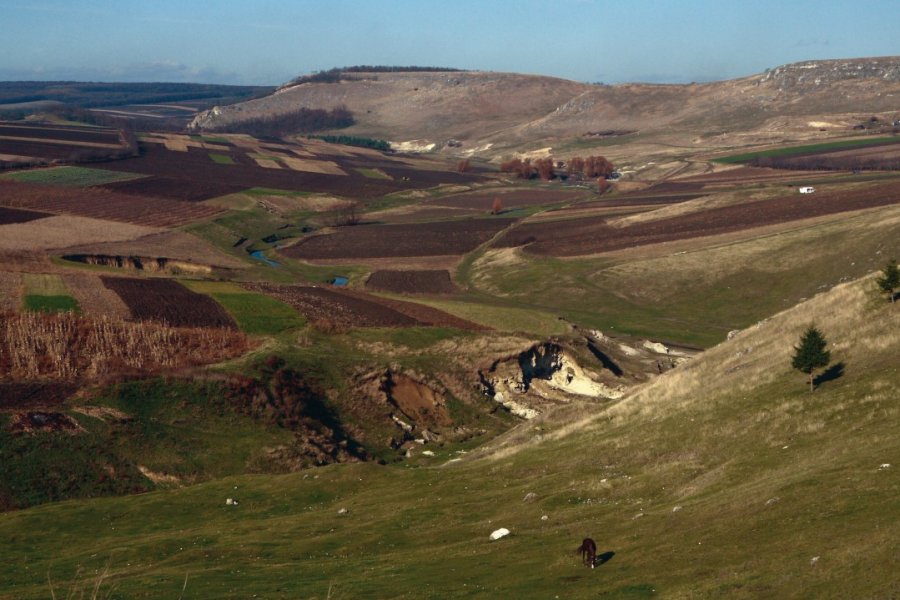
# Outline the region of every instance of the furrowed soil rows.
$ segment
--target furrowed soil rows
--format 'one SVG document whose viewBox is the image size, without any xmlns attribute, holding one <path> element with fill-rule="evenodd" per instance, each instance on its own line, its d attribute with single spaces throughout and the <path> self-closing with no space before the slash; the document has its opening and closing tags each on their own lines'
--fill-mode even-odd
<svg viewBox="0 0 900 600">
<path fill-rule="evenodd" d="M 459 255 L 471 251 L 514 222 L 510 219 L 497 218 L 415 224 L 380 225 L 345 227 L 333 233 L 308 237 L 297 244 L 279 251 L 288 257 L 305 259 L 356 258 L 400 257 Z"/>
<path fill-rule="evenodd" d="M 51 216 L 50 214 L 26 210 L 4 207 L 0 207 L 0 225 L 23 223 Z"/>
<path fill-rule="evenodd" d="M 146 320 L 162 322 L 175 327 L 201 327 L 237 329 L 237 325 L 228 313 L 210 297 L 193 292 L 175 281 L 166 279 L 139 279 L 102 276 L 103 285 L 114 291 L 129 308 L 132 320 L 142 321 Z"/>
<path fill-rule="evenodd" d="M 449 271 L 445 270 L 380 270 L 372 273 L 366 282 L 366 287 L 373 289 L 399 293 L 422 294 L 452 294 L 458 292 L 458 288 L 452 282 Z"/>
<path fill-rule="evenodd" d="M 795 195 L 721 207 L 650 222 L 640 222 L 630 226 L 618 228 L 609 225 L 606 218 L 600 217 L 573 220 L 522 224 L 496 242 L 495 247 L 513 247 L 526 245 L 529 252 L 553 256 L 574 256 L 598 253 L 657 243 L 715 235 L 831 214 L 900 203 L 900 182 L 859 190 L 844 190 L 803 195 Z"/>
<path fill-rule="evenodd" d="M 382 298 L 359 292 L 308 286 L 288 286 L 260 283 L 244 284 L 245 288 L 270 295 L 294 307 L 312 322 L 341 328 L 352 327 L 393 327 L 438 326 L 474 330 L 485 330 L 481 326 L 433 308 L 414 303 Z"/>
<path fill-rule="evenodd" d="M 479 209 L 489 212 L 495 199 L 499 197 L 504 209 L 554 204 L 575 199 L 586 195 L 585 191 L 554 190 L 530 189 L 528 190 L 516 190 L 507 192 L 493 191 L 483 191 L 450 195 L 426 201 L 424 205 L 443 206 L 455 208 Z"/>
<path fill-rule="evenodd" d="M 7 137 L 32 138 L 39 140 L 46 139 L 80 142 L 110 144 L 116 144 L 120 141 L 118 131 L 110 129 L 79 127 L 71 127 L 56 125 L 27 125 L 4 123 L 0 123 L 0 138 Z"/>
<path fill-rule="evenodd" d="M 480 176 L 450 172 L 422 170 L 399 167 L 390 169 L 382 168 L 395 179 L 387 180 L 368 178 L 352 170 L 356 166 L 373 166 L 363 162 L 358 163 L 334 158 L 340 169 L 349 173 L 344 176 L 293 170 L 289 168 L 271 169 L 261 167 L 249 156 L 236 150 L 230 154 L 237 164 L 218 164 L 210 160 L 207 149 L 189 147 L 184 151 L 172 151 L 158 143 L 141 143 L 141 157 L 129 158 L 105 164 L 104 168 L 145 174 L 185 181 L 185 185 L 204 186 L 212 184 L 232 186 L 239 189 L 262 187 L 284 190 L 319 192 L 354 198 L 372 198 L 403 190 L 433 187 L 443 183 L 463 184 L 481 180 Z"/>
<path fill-rule="evenodd" d="M 160 198 L 139 197 L 97 188 L 71 188 L 22 183 L 0 179 L 0 206 L 43 210 L 49 212 L 82 216 L 155 227 L 167 227 L 181 225 L 190 221 L 211 217 L 221 213 L 222 209 L 197 203 L 190 203 Z"/>
<path fill-rule="evenodd" d="M 191 202 L 205 200 L 242 191 L 244 187 L 209 181 L 195 181 L 188 179 L 176 179 L 168 177 L 151 176 L 142 179 L 105 184 L 101 187 L 120 193 L 129 195 L 158 197 Z"/>
</svg>

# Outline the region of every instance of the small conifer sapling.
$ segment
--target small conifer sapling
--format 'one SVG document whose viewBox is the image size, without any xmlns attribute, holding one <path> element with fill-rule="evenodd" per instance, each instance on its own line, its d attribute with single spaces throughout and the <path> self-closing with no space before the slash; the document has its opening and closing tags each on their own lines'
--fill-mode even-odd
<svg viewBox="0 0 900 600">
<path fill-rule="evenodd" d="M 809 379 L 810 391 L 814 391 L 814 374 L 816 370 L 828 366 L 830 359 L 830 352 L 826 348 L 827 343 L 822 334 L 816 327 L 810 326 L 802 336 L 799 345 L 794 347 L 795 353 L 792 359 L 792 367 L 808 375 Z"/>
</svg>

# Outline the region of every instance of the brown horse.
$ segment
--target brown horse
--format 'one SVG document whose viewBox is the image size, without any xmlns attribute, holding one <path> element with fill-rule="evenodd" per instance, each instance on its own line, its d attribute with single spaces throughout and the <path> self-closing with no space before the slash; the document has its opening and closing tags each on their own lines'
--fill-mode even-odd
<svg viewBox="0 0 900 600">
<path fill-rule="evenodd" d="M 580 547 L 575 551 L 581 553 L 582 555 L 583 564 L 592 568 L 595 566 L 597 549 L 596 543 L 590 538 L 585 538 Z"/>
</svg>

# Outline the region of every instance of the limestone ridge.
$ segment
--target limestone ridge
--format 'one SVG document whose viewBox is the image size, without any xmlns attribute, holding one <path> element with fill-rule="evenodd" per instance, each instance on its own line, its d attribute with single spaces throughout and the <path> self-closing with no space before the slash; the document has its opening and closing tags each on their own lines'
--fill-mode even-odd
<svg viewBox="0 0 900 600">
<path fill-rule="evenodd" d="M 865 79 L 878 79 L 890 82 L 900 82 L 900 57 L 886 57 L 882 58 L 815 61 L 807 61 L 779 66 L 764 73 L 758 80 L 759 84 L 770 84 L 783 91 L 795 91 L 806 87 L 827 85 L 842 81 Z"/>
</svg>

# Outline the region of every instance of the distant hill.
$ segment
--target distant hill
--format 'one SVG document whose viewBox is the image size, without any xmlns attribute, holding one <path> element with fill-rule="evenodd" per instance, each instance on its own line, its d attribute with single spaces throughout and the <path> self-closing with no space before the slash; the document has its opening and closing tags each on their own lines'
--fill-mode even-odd
<svg viewBox="0 0 900 600">
<path fill-rule="evenodd" d="M 326 84 L 301 78 L 264 97 L 202 113 L 191 123 L 198 131 L 261 115 L 272 115 L 302 107 L 327 109 L 343 105 L 353 112 L 356 124 L 344 133 L 401 141 L 416 140 L 442 147 L 450 140 L 460 140 L 464 149 L 487 155 L 524 145 L 601 133 L 687 131 L 699 134 L 762 128 L 773 117 L 806 117 L 820 121 L 824 115 L 897 112 L 900 95 L 900 56 L 803 62 L 781 66 L 753 76 L 713 83 L 668 85 L 633 83 L 613 85 L 596 85 L 543 76 L 467 71 L 353 72 Z"/>
</svg>

